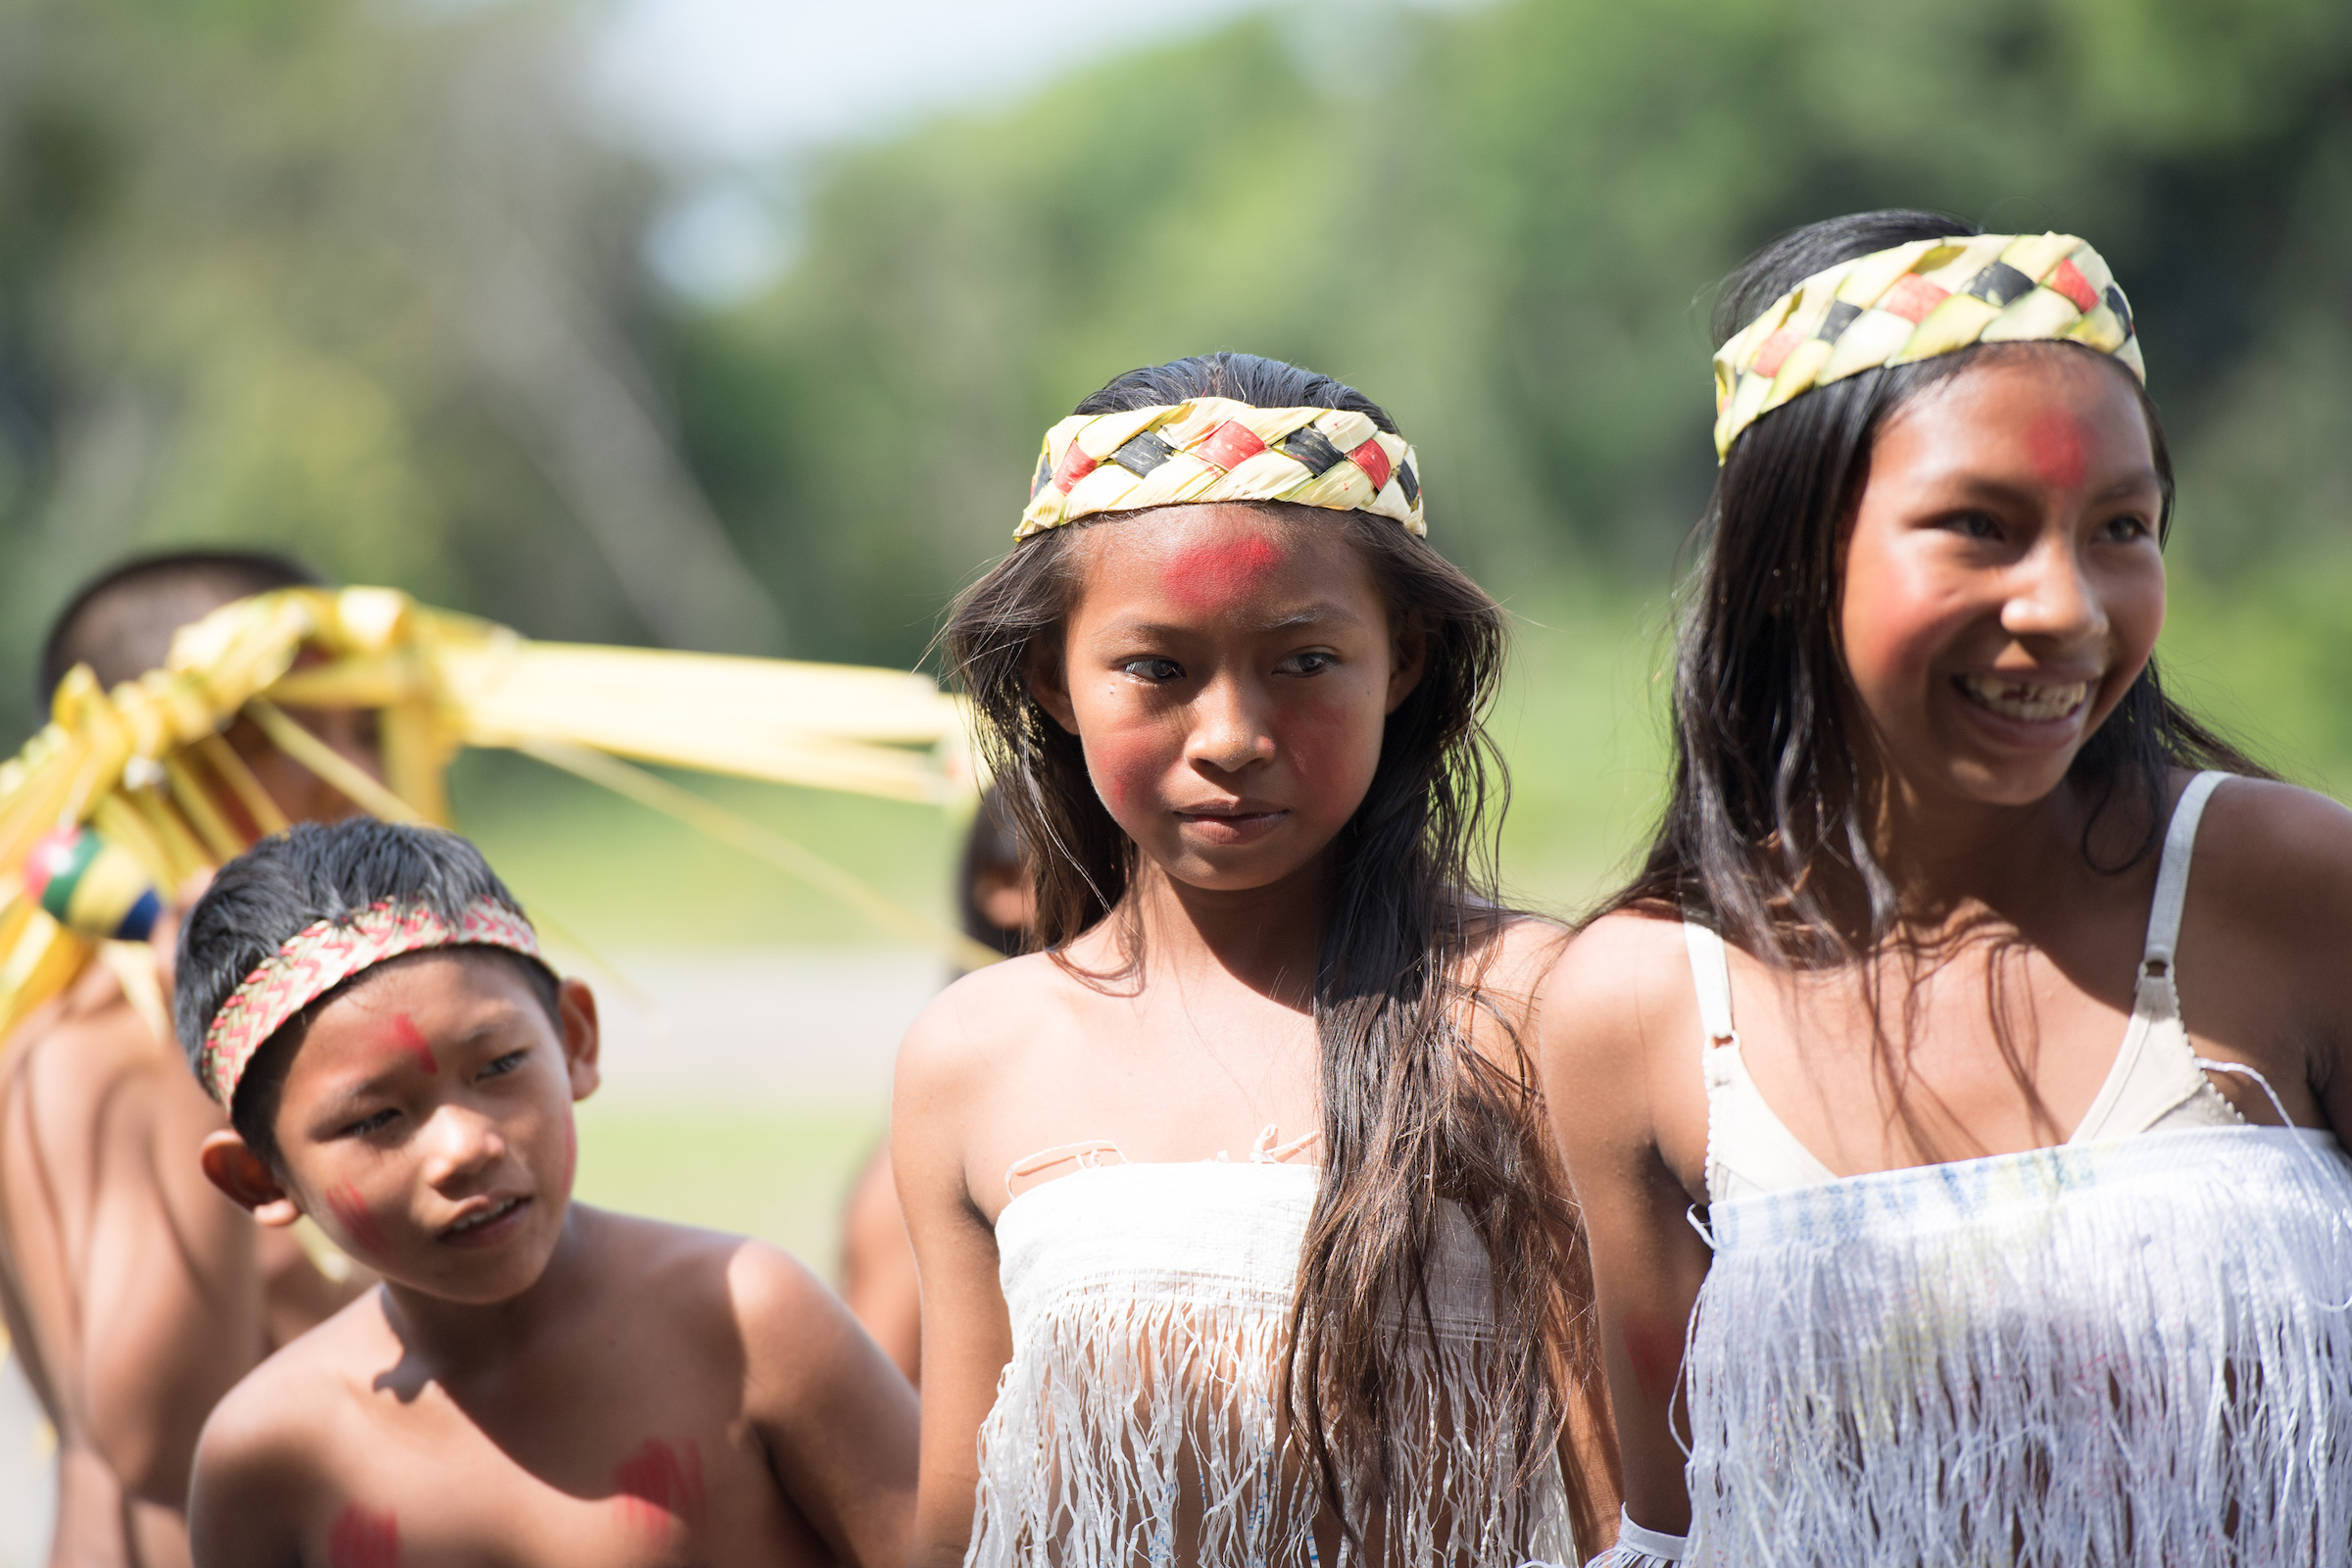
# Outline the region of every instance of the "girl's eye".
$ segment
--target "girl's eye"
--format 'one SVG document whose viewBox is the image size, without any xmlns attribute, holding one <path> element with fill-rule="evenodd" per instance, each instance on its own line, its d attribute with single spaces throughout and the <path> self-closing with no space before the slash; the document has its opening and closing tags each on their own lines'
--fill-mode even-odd
<svg viewBox="0 0 2352 1568">
<path fill-rule="evenodd" d="M 340 1135 L 346 1137 L 364 1137 L 386 1128 L 396 1119 L 398 1112 L 390 1108 L 385 1108 L 346 1125 Z"/>
<path fill-rule="evenodd" d="M 484 1078 L 492 1078 L 505 1075 L 517 1069 L 526 1057 L 528 1051 L 518 1050 L 498 1057 L 485 1066 L 480 1075 Z"/>
<path fill-rule="evenodd" d="M 1970 539 L 1986 540 L 1997 539 L 2001 532 L 1999 522 L 1988 514 L 1981 513 L 1960 514 L 1948 519 L 1946 525 L 1950 530 Z"/>
<path fill-rule="evenodd" d="M 1328 653 L 1318 652 L 1308 652 L 1294 655 L 1283 661 L 1277 667 L 1278 672 L 1298 675 L 1314 675 L 1337 662 L 1336 657 Z"/>
<path fill-rule="evenodd" d="M 1170 681 L 1180 677 L 1183 672 L 1182 666 L 1173 661 L 1161 658 L 1147 657 L 1125 661 L 1118 666 L 1121 671 L 1137 678 L 1155 683 Z"/>
<path fill-rule="evenodd" d="M 2129 543 L 2153 537 L 2153 531 L 2144 518 L 2129 514 L 2112 518 L 2104 526 L 2102 531 L 2110 540 L 2121 543 Z"/>
</svg>

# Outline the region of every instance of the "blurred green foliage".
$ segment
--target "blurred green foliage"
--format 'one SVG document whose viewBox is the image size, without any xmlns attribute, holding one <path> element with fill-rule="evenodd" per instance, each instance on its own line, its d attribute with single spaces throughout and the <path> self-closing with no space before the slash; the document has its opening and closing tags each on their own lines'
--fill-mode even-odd
<svg viewBox="0 0 2352 1568">
<path fill-rule="evenodd" d="M 2072 229 L 2093 237 L 2131 289 L 2182 470 L 2182 554 L 2192 567 L 2223 575 L 2287 549 L 2339 545 L 2352 493 L 2352 9 L 2335 0 L 2246 0 L 2225 7 L 2161 0 L 1838 0 L 1766 6 L 1719 0 L 1523 0 L 1442 16 L 1311 4 L 1178 48 L 1088 71 L 1004 117 L 956 121 L 838 161 L 815 199 L 805 256 L 769 298 L 688 325 L 679 374 L 695 463 L 805 638 L 847 656 L 902 662 L 917 654 L 942 597 L 1004 544 L 1044 426 L 1124 368 L 1222 345 L 1289 358 L 1348 378 L 1389 406 L 1425 455 L 1436 542 L 1493 583 L 1587 572 L 1647 587 L 1659 583 L 1711 483 L 1708 290 L 1746 252 L 1783 228 L 1846 210 L 1932 205 L 2005 230 Z"/>
<path fill-rule="evenodd" d="M 625 496 L 649 534 L 694 528 L 657 393 L 644 374 L 645 343 L 665 335 L 638 262 L 638 237 L 662 187 L 653 173 L 595 135 L 580 107 L 570 13 L 543 5 L 425 9 L 357 0 L 0 0 L 0 718 L 13 734 L 31 718 L 30 650 L 66 592 L 96 569 L 134 550 L 227 539 L 291 549 L 343 580 L 392 582 L 444 605 L 487 612 L 553 635 L 636 639 L 685 628 L 660 624 L 667 580 L 630 581 L 628 540 L 593 503 Z M 704 628 L 714 641 L 772 645 L 722 604 Z"/>
<path fill-rule="evenodd" d="M 2308 778 L 2351 781 L 2352 391 L 2352 9 L 2338 0 L 1523 0 L 1441 13 L 1305 0 L 1197 40 L 1090 68 L 1009 112 L 951 118 L 805 171 L 800 254 L 770 291 L 724 311 L 670 300 L 645 282 L 639 240 L 670 178 L 599 133 L 576 90 L 578 10 L 559 0 L 459 6 L 334 0 L 0 0 L 0 713 L 24 716 L 30 643 L 73 581 L 132 547 L 204 538 L 288 544 L 347 579 L 388 581 L 544 635 L 665 641 L 903 664 L 920 658 L 947 598 L 1006 544 L 1043 427 L 1116 370 L 1216 346 L 1250 348 L 1338 373 L 1388 404 L 1424 454 L 1436 540 L 1527 616 L 1530 679 L 1519 685 L 1520 858 L 1547 888 L 1584 888 L 1649 797 L 1661 597 L 1712 477 L 1707 318 L 1712 281 L 1772 233 L 1841 210 L 1927 204 L 2004 229 L 2069 228 L 2094 238 L 2131 288 L 2182 477 L 2169 658 L 2182 680 Z"/>
</svg>

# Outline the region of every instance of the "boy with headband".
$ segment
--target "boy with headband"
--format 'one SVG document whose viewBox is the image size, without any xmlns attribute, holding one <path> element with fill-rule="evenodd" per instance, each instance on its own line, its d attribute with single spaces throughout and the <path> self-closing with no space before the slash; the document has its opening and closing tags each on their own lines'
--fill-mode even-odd
<svg viewBox="0 0 2352 1568">
<path fill-rule="evenodd" d="M 176 1029 L 198 1078 L 232 1119 L 203 1150 L 205 1174 L 267 1226 L 307 1213 L 385 1284 L 264 1365 L 223 1400 L 200 1440 L 189 1512 L 197 1564 L 295 1563 L 363 1568 L 456 1558 L 557 1565 L 903 1562 L 915 1475 L 912 1393 L 836 1299 L 788 1257 L 758 1244 L 603 1212 L 569 1202 L 576 1152 L 571 1105 L 598 1086 L 598 1010 L 587 987 L 547 967 L 527 919 L 472 846 L 449 833 L 362 819 L 270 838 L 226 865 L 187 918 L 179 944 Z"/>
</svg>

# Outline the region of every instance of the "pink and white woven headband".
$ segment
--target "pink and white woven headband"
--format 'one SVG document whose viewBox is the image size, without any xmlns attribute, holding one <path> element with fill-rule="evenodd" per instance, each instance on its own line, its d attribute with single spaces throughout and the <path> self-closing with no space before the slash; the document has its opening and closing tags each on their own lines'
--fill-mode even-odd
<svg viewBox="0 0 2352 1568">
<path fill-rule="evenodd" d="M 236 1088 L 253 1055 L 279 1028 L 326 992 L 368 967 L 407 954 L 445 947 L 477 946 L 504 949 L 538 960 L 541 956 L 533 928 L 520 914 L 486 898 L 469 903 L 455 929 L 426 906 L 383 901 L 344 923 L 321 920 L 297 933 L 242 981 L 213 1016 L 198 1063 L 198 1075 L 207 1091 L 225 1108 L 232 1106 Z"/>
</svg>

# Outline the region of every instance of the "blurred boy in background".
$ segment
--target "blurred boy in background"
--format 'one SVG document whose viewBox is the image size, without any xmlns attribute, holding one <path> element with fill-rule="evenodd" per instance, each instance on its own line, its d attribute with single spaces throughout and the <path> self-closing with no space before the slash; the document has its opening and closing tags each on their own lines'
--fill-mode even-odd
<svg viewBox="0 0 2352 1568">
<path fill-rule="evenodd" d="M 914 1259 L 893 1179 L 887 1133 L 854 1181 L 846 1205 L 840 1277 L 842 1296 L 861 1324 L 912 1382 L 920 1383 L 920 1302 Z M 963 931 L 975 941 L 1010 957 L 1023 952 L 1023 934 L 1035 911 L 1033 887 L 996 787 L 985 792 L 965 843 L 957 877 L 957 904 Z"/>
<path fill-rule="evenodd" d="M 173 1042 L 131 1002 L 108 966 L 98 964 L 0 1046 L 0 1307 L 31 1387 L 56 1430 L 59 1495 L 52 1564 L 187 1564 L 184 1511 L 191 1462 L 201 1425 L 220 1396 L 271 1350 L 328 1315 L 363 1283 L 328 1281 L 286 1230 L 264 1232 L 203 1178 L 197 1152 L 226 1122 L 190 1077 Z M 164 665 L 174 632 L 225 604 L 275 588 L 318 584 L 317 576 L 286 559 L 257 553 L 188 552 L 138 561 L 104 574 L 74 596 L 48 634 L 38 674 L 41 710 L 70 669 L 86 663 L 106 689 Z M 224 736 L 290 820 L 329 820 L 352 813 L 352 805 L 241 719 Z M 311 730 L 362 767 L 379 772 L 370 714 L 364 710 L 304 711 Z M 154 942 L 169 1006 L 170 916 Z"/>
</svg>

